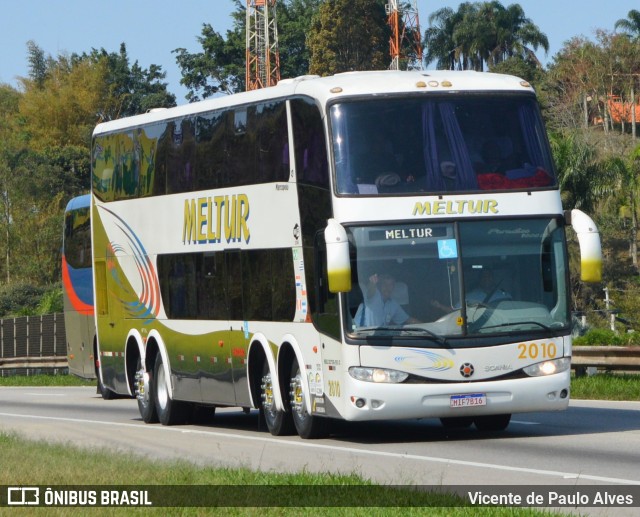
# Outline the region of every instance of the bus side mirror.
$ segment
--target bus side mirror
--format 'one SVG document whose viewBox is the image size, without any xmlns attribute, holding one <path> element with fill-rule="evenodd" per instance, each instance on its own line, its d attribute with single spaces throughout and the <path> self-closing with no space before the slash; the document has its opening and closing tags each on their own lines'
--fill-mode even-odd
<svg viewBox="0 0 640 517">
<path fill-rule="evenodd" d="M 349 244 L 345 229 L 334 219 L 329 219 L 324 232 L 325 238 L 327 258 L 326 262 L 327 266 L 328 284 L 329 291 L 333 293 L 346 292 L 351 291 L 351 273 L 349 253 Z"/>
<path fill-rule="evenodd" d="M 581 280 L 585 282 L 594 283 L 602 281 L 602 253 L 599 232 L 594 222 L 588 215 L 577 209 L 565 212 L 565 219 L 567 223 L 573 227 L 577 235 L 580 247 L 581 261 Z"/>
</svg>

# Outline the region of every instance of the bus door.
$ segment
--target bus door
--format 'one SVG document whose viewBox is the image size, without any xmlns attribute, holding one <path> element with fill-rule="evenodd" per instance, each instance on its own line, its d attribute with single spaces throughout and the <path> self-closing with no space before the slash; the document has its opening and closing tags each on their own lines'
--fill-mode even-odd
<svg viewBox="0 0 640 517">
<path fill-rule="evenodd" d="M 218 252 L 209 254 L 202 254 L 200 262 L 198 266 L 200 270 L 197 290 L 199 294 L 198 306 L 200 311 L 206 311 L 198 317 L 213 322 L 214 328 L 213 332 L 205 334 L 207 342 L 201 346 L 207 353 L 201 354 L 200 361 L 199 375 L 201 399 L 205 403 L 234 405 L 235 401 L 231 356 L 231 333 L 229 323 L 228 284 L 228 276 L 226 266 L 226 253 Z"/>
<path fill-rule="evenodd" d="M 95 294 L 96 304 L 95 309 L 99 350 L 102 379 L 105 386 L 120 393 L 129 391 L 123 369 L 123 361 L 119 354 L 124 352 L 123 345 L 125 341 L 124 320 L 125 316 L 116 294 L 116 283 L 108 271 L 108 265 L 112 257 L 96 258 L 94 265 L 95 283 Z"/>
<path fill-rule="evenodd" d="M 233 383 L 236 406 L 250 407 L 250 397 L 247 376 L 248 347 L 250 340 L 249 318 L 251 310 L 249 290 L 259 288 L 255 285 L 250 285 L 251 276 L 249 273 L 251 261 L 255 259 L 254 252 L 248 251 L 241 253 L 237 250 L 225 252 L 226 258 L 226 278 L 227 300 L 229 312 L 229 347 L 230 357 L 229 361 L 231 377 Z"/>
</svg>

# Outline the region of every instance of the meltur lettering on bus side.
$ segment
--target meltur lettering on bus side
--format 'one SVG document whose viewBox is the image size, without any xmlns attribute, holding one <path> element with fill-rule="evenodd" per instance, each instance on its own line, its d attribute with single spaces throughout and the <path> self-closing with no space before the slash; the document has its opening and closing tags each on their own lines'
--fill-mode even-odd
<svg viewBox="0 0 640 517">
<path fill-rule="evenodd" d="M 417 202 L 414 207 L 412 215 L 453 215 L 468 214 L 499 213 L 497 200 L 487 199 L 483 200 L 441 200 L 435 201 Z"/>
<path fill-rule="evenodd" d="M 201 243 L 219 243 L 224 239 L 227 243 L 243 241 L 248 244 L 250 237 L 250 233 L 248 225 L 248 220 L 250 211 L 248 196 L 244 194 L 214 196 L 186 199 L 184 203 L 184 219 L 182 240 L 184 244 Z"/>
</svg>

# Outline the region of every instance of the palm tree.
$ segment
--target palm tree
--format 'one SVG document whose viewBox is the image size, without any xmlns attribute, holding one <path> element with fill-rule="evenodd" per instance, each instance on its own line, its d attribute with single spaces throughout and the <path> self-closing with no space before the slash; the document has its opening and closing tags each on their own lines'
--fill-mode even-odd
<svg viewBox="0 0 640 517">
<path fill-rule="evenodd" d="M 530 19 L 524 16 L 524 12 L 518 4 L 509 5 L 506 9 L 498 0 L 488 2 L 462 3 L 456 12 L 449 8 L 443 8 L 436 11 L 429 17 L 430 26 L 425 32 L 426 62 L 436 61 L 438 69 L 471 69 L 482 71 L 486 65 L 494 65 L 514 56 L 519 56 L 528 61 L 532 60 L 539 63 L 534 53 L 540 46 L 547 52 L 549 47 L 548 39 Z"/>
<path fill-rule="evenodd" d="M 425 59 L 427 63 L 435 61 L 438 69 L 443 69 L 454 70 L 458 67 L 453 36 L 454 28 L 460 20 L 454 11 L 450 8 L 442 8 L 429 15 L 429 21 L 430 27 L 426 29 L 425 34 L 424 46 L 425 50 Z"/>
<path fill-rule="evenodd" d="M 539 65 L 541 65 L 535 54 L 539 47 L 543 48 L 546 54 L 549 49 L 549 42 L 547 36 L 527 17 L 519 4 L 513 4 L 505 8 L 498 2 L 491 2 L 492 6 L 495 10 L 496 20 L 496 45 L 491 54 L 491 64 L 496 64 L 512 57 L 521 57 L 526 61 L 532 61 Z"/>
<path fill-rule="evenodd" d="M 640 39 L 640 11 L 633 9 L 628 12 L 627 19 L 620 19 L 615 22 L 615 29 L 620 29 L 624 32 L 628 33 L 632 38 L 636 40 Z"/>
</svg>

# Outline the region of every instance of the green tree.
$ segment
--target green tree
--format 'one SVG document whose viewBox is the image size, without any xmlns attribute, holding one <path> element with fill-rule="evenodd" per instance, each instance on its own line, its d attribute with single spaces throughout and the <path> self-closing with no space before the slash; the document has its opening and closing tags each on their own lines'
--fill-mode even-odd
<svg viewBox="0 0 640 517">
<path fill-rule="evenodd" d="M 47 60 L 44 51 L 32 40 L 27 41 L 27 46 L 29 69 L 29 79 L 35 83 L 38 87 L 42 87 L 45 80 L 48 74 L 48 69 Z"/>
<path fill-rule="evenodd" d="M 180 83 L 189 89 L 186 97 L 189 102 L 195 102 L 219 93 L 233 93 L 245 90 L 245 63 L 246 55 L 245 50 L 244 19 L 237 10 L 234 14 L 234 29 L 227 31 L 227 39 L 213 29 L 210 24 L 203 24 L 201 35 L 197 39 L 204 50 L 200 53 L 190 53 L 184 48 L 175 49 L 177 63 L 181 70 L 182 76 Z"/>
<path fill-rule="evenodd" d="M 384 0 L 326 0 L 320 7 L 317 15 L 313 20 L 307 43 L 311 51 L 310 74 L 328 75 L 346 71 L 387 69 L 390 62 L 388 43 L 390 36 L 390 30 L 386 22 L 385 4 Z"/>
<path fill-rule="evenodd" d="M 87 60 L 96 67 L 104 67 L 104 78 L 107 88 L 107 94 L 103 103 L 104 108 L 100 112 L 101 120 L 109 120 L 144 113 L 153 108 L 171 107 L 176 105 L 176 96 L 168 92 L 167 83 L 163 81 L 167 75 L 159 65 L 151 64 L 148 69 L 142 67 L 137 60 L 131 66 L 125 43 L 121 43 L 119 52 L 107 52 L 103 47 L 99 50 L 94 49 L 88 54 L 76 55 L 72 56 L 72 62 L 76 67 Z"/>
<path fill-rule="evenodd" d="M 640 11 L 633 9 L 629 11 L 626 19 L 620 19 L 616 21 L 614 25 L 615 29 L 620 29 L 624 32 L 628 34 L 633 38 L 637 40 L 640 39 Z"/>
<path fill-rule="evenodd" d="M 277 18 L 280 54 L 281 78 L 291 78 L 309 73 L 311 56 L 309 47 L 307 45 L 307 36 L 311 29 L 312 21 L 324 0 L 290 0 L 286 2 L 280 2 L 278 6 Z"/>
<path fill-rule="evenodd" d="M 481 71 L 516 56 L 540 66 L 534 51 L 541 48 L 548 52 L 549 44 L 546 35 L 527 17 L 519 4 L 513 4 L 505 7 L 498 1 L 461 3 L 457 11 L 447 8 L 438 9 L 429 18 L 430 27 L 425 31 L 426 62 L 435 62 L 439 69 L 470 69 Z"/>
<path fill-rule="evenodd" d="M 236 8 L 232 14 L 233 26 L 224 36 L 212 28 L 210 24 L 203 24 L 201 34 L 197 39 L 202 48 L 202 52 L 190 53 L 184 48 L 175 49 L 176 61 L 182 72 L 181 84 L 188 88 L 187 101 L 194 102 L 221 93 L 229 94 L 244 91 L 246 87 L 246 7 L 244 2 L 235 0 Z M 295 77 L 309 73 L 310 52 L 307 43 L 307 37 L 313 17 L 324 0 L 281 0 L 277 6 L 277 18 L 281 77 Z"/>
</svg>

